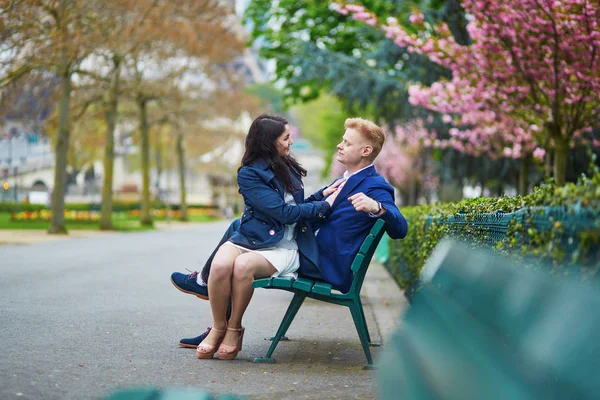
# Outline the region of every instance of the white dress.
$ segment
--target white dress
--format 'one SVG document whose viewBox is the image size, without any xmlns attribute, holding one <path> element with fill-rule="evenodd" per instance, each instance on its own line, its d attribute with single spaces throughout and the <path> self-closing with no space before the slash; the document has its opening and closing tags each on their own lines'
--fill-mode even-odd
<svg viewBox="0 0 600 400">
<path fill-rule="evenodd" d="M 299 255 L 298 248 L 295 237 L 295 231 L 296 223 L 289 225 L 285 225 L 285 230 L 282 240 L 276 246 L 255 250 L 251 250 L 231 242 L 226 242 L 233 245 L 243 254 L 247 252 L 254 252 L 260 254 L 268 260 L 274 267 L 277 271 L 272 275 L 273 277 L 282 276 L 288 276 L 297 278 L 297 271 L 299 267 Z M 292 195 L 285 191 L 284 200 L 287 204 L 296 205 Z"/>
</svg>

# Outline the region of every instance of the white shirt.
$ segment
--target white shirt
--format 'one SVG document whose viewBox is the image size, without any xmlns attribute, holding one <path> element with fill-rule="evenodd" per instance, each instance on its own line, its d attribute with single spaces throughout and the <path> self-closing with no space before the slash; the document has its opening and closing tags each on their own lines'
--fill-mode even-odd
<svg viewBox="0 0 600 400">
<path fill-rule="evenodd" d="M 293 223 L 285 226 L 284 234 L 282 240 L 275 247 L 294 250 L 298 249 L 297 243 L 295 239 L 295 228 L 297 223 Z M 285 192 L 284 195 L 284 199 L 285 203 L 292 205 L 296 205 L 295 201 L 292 194 Z"/>
<path fill-rule="evenodd" d="M 345 173 L 344 171 L 343 178 L 348 179 L 352 176 L 374 165 L 372 164 L 369 165 L 351 174 L 350 175 L 346 169 Z"/>
</svg>

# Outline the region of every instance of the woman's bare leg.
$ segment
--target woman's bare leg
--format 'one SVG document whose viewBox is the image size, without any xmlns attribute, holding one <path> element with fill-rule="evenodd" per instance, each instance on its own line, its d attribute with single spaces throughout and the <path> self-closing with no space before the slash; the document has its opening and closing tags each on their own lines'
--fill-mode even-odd
<svg viewBox="0 0 600 400">
<path fill-rule="evenodd" d="M 253 280 L 270 276 L 277 271 L 263 256 L 257 253 L 248 252 L 239 256 L 235 260 L 233 269 L 232 288 L 231 296 L 232 298 L 232 312 L 228 323 L 228 327 L 234 329 L 238 329 L 242 327 L 242 318 L 253 295 L 253 291 L 252 284 Z M 235 346 L 239 333 L 235 331 L 228 331 L 223 339 L 223 343 L 227 345 Z"/>
<path fill-rule="evenodd" d="M 240 256 L 239 250 L 231 244 L 225 243 L 219 249 L 215 255 L 211 267 L 208 283 L 209 298 L 213 319 L 213 328 L 203 342 L 204 344 L 214 345 L 223 337 L 223 333 L 220 333 L 214 330 L 224 331 L 227 326 L 226 314 L 231 293 L 231 281 L 235 259 Z"/>
</svg>

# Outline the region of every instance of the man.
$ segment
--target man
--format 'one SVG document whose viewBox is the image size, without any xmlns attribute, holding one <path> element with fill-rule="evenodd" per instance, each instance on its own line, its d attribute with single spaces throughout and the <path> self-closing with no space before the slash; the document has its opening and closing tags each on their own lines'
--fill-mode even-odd
<svg viewBox="0 0 600 400">
<path fill-rule="evenodd" d="M 347 168 L 341 180 L 336 180 L 332 185 L 338 185 L 338 189 L 325 199 L 331 204 L 331 211 L 325 222 L 313 224 L 319 259 L 318 263 L 308 262 L 311 257 L 305 257 L 300 246 L 301 265 L 298 271 L 298 275 L 328 282 L 335 288 L 343 292 L 348 292 L 352 279 L 351 264 L 365 238 L 378 218 L 384 219 L 386 232 L 393 239 L 405 238 L 408 229 L 407 222 L 395 205 L 393 188 L 375 170 L 373 163 L 383 146 L 385 135 L 381 128 L 372 122 L 361 118 L 350 118 L 345 121 L 345 130 L 341 143 L 337 145 L 338 152 L 335 158 Z M 171 277 L 172 283 L 180 290 L 203 299 L 208 299 L 207 280 L 214 251 L 203 269 L 201 278 L 196 272 L 189 275 L 174 272 Z M 194 348 L 208 335 L 208 331 L 195 338 L 180 340 L 180 346 Z M 239 226 L 240 222 L 236 219 L 220 241 L 219 246 L 224 243 Z M 324 200 L 323 188 L 312 196 L 312 200 Z"/>
</svg>

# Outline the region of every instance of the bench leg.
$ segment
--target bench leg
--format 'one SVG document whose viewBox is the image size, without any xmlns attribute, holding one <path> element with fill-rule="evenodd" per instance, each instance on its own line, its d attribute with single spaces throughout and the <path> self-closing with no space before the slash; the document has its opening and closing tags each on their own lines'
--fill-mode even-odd
<svg viewBox="0 0 600 400">
<path fill-rule="evenodd" d="M 369 366 L 373 366 L 373 362 L 369 346 L 368 331 L 364 314 L 361 303 L 354 301 L 349 306 L 354 322 L 358 334 Z"/>
<path fill-rule="evenodd" d="M 274 363 L 275 361 L 271 356 L 280 340 L 284 336 L 296 315 L 299 309 L 306 297 L 306 294 L 298 292 L 294 294 L 294 296 L 291 301 L 275 336 L 272 341 L 268 351 L 265 357 L 254 358 L 254 363 Z"/>
<path fill-rule="evenodd" d="M 365 328 L 367 336 L 367 338 L 370 347 L 380 347 L 382 343 L 376 343 L 372 342 L 368 328 L 368 326 L 366 323 L 366 318 L 364 312 L 364 308 L 361 301 L 359 296 L 358 301 L 358 307 L 361 313 L 362 317 L 362 318 L 365 322 Z"/>
<path fill-rule="evenodd" d="M 371 340 L 370 333 L 369 335 L 368 327 L 366 324 L 366 318 L 364 313 L 364 309 L 359 296 L 355 300 L 358 305 L 357 307 L 360 312 L 361 317 L 362 321 L 365 321 L 364 328 L 366 333 L 366 337 L 369 344 L 370 345 L 372 345 Z"/>
</svg>

